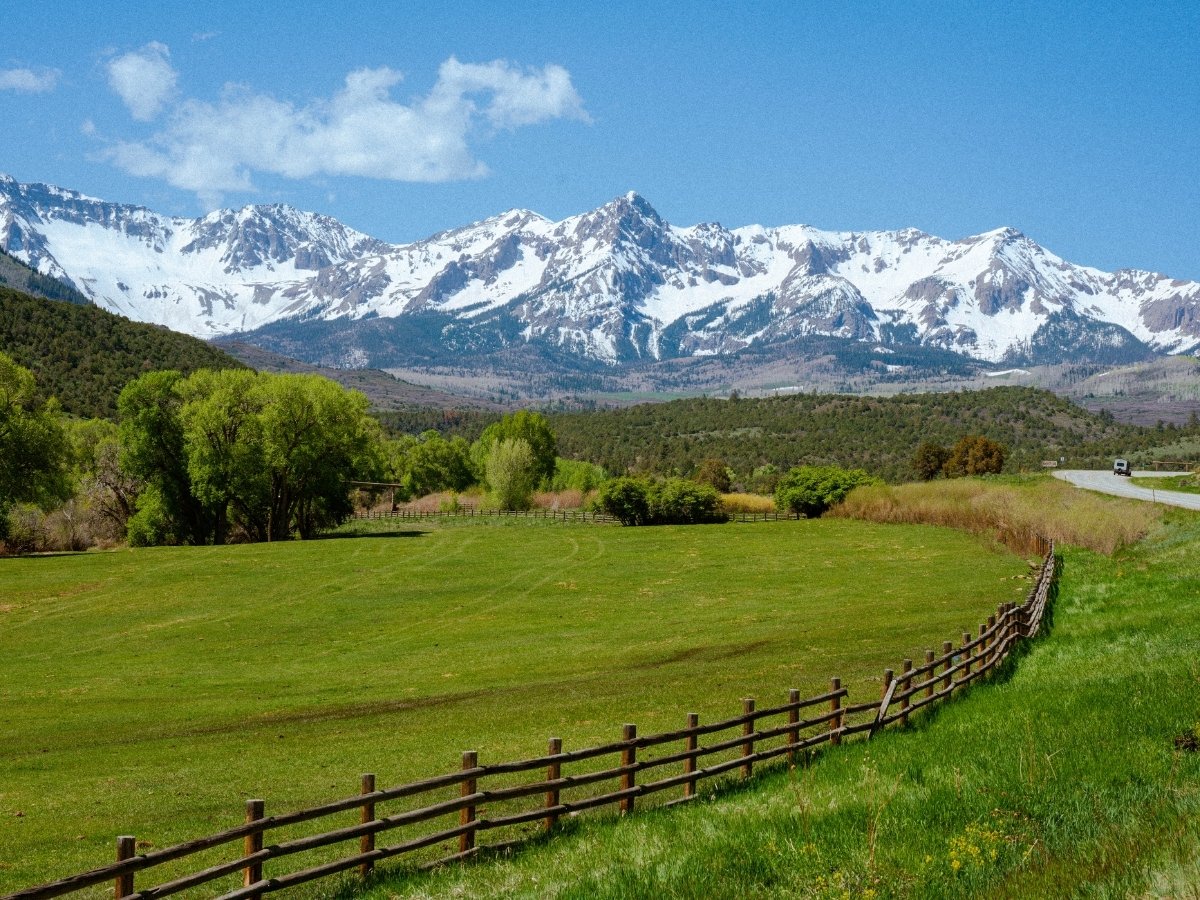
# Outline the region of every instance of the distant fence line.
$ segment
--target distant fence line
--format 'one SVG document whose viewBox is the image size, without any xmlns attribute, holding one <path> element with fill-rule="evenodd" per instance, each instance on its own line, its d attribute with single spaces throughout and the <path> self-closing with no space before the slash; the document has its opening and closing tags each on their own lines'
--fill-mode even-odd
<svg viewBox="0 0 1200 900">
<path fill-rule="evenodd" d="M 617 518 L 605 513 L 579 509 L 560 509 L 538 508 L 526 510 L 479 509 L 465 506 L 449 510 L 425 511 L 410 509 L 360 511 L 353 516 L 354 520 L 462 518 L 520 518 L 570 522 L 589 522 L 601 524 L 612 524 L 620 522 Z M 730 512 L 726 521 L 739 523 L 791 520 L 798 519 L 797 513 L 764 512 Z"/>
<path fill-rule="evenodd" d="M 52 898 L 112 880 L 115 898 L 161 898 L 241 873 L 242 886 L 219 894 L 225 900 L 253 898 L 353 869 L 366 876 L 378 861 L 449 843 L 445 854 L 422 867 L 441 865 L 520 844 L 536 832 L 553 830 L 561 819 L 597 807 L 616 806 L 623 813 L 633 813 L 637 799 L 673 789 L 681 794 L 664 805 L 693 801 L 700 781 L 735 772 L 747 779 L 757 764 L 783 757 L 794 764 L 823 743 L 834 747 L 857 734 L 866 739 L 893 723 L 907 724 L 915 711 L 945 699 L 998 668 L 1021 640 L 1037 635 L 1058 574 L 1054 544 L 1035 535 L 1024 549 L 1042 555 L 1037 581 L 1022 604 L 1002 603 L 973 636 L 965 632 L 959 645 L 944 641 L 940 654 L 928 649 L 921 664 L 905 658 L 898 673 L 890 668 L 883 673 L 881 699 L 852 704 L 839 678 L 831 679 L 829 691 L 803 699 L 793 688 L 784 704 L 758 709 L 754 699 L 744 698 L 740 715 L 704 726 L 692 712 L 684 729 L 641 736 L 635 724 L 624 724 L 620 740 L 589 748 L 564 751 L 562 739 L 550 738 L 545 756 L 511 762 L 481 763 L 476 751 L 463 752 L 460 769 L 395 787 L 376 789 L 374 774 L 362 775 L 360 794 L 291 813 L 267 816 L 263 800 L 247 800 L 244 824 L 170 847 L 138 853 L 134 836 L 118 837 L 116 863 L 8 895 L 4 900 Z M 135 889 L 135 876 L 152 868 L 241 841 L 242 853 L 153 886 Z M 348 856 L 267 877 L 263 864 L 296 854 L 345 842 L 358 842 Z M 357 810 L 358 822 L 267 844 L 269 832 Z M 421 798 L 419 806 L 381 814 L 380 807 L 405 798 Z M 394 830 L 402 840 L 379 847 L 377 837 Z M 427 831 L 416 827 L 448 816 L 452 820 Z M 506 839 L 488 844 L 481 839 L 490 832 Z M 565 774 L 564 767 L 586 765 L 582 771 Z"/>
</svg>

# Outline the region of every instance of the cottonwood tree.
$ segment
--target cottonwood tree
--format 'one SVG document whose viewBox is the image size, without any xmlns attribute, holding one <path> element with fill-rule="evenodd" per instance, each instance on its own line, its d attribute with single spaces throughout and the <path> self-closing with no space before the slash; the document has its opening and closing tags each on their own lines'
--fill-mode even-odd
<svg viewBox="0 0 1200 900">
<path fill-rule="evenodd" d="M 293 536 L 311 537 L 320 529 L 337 523 L 352 511 L 347 482 L 359 478 L 376 478 L 381 470 L 379 426 L 367 414 L 368 402 L 361 393 L 347 390 L 317 375 L 268 375 L 245 370 L 199 370 L 184 380 L 175 373 L 153 373 L 130 385 L 122 395 L 122 439 L 127 442 L 125 459 L 153 487 L 139 498 L 139 511 L 130 522 L 130 541 L 149 544 L 173 537 L 189 543 L 224 542 L 235 532 L 252 540 L 280 540 Z M 188 510 L 195 510 L 199 528 L 186 527 Z M 186 499 L 176 499 L 186 487 Z"/>
<path fill-rule="evenodd" d="M 522 438 L 504 438 L 492 443 L 485 464 L 487 482 L 491 489 L 493 497 L 501 509 L 509 510 L 528 509 L 538 476 L 536 461 L 531 444 Z"/>
<path fill-rule="evenodd" d="M 535 487 L 553 478 L 557 454 L 557 440 L 546 418 L 539 413 L 522 410 L 511 414 L 485 428 L 479 439 L 472 448 L 472 458 L 481 475 L 485 473 L 487 460 L 494 444 L 506 439 L 519 439 L 527 442 L 531 452 Z"/>
<path fill-rule="evenodd" d="M 46 506 L 66 499 L 71 494 L 67 475 L 68 445 L 65 433 L 60 424 L 57 404 L 53 400 L 42 402 L 37 395 L 33 375 L 0 352 L 0 539 L 7 534 L 9 512 L 15 503 L 23 502 Z"/>
</svg>

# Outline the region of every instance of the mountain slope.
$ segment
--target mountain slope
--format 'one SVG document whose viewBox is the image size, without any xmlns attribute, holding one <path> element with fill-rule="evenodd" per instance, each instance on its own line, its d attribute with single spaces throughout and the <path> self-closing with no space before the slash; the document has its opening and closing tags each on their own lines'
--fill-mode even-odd
<svg viewBox="0 0 1200 900">
<path fill-rule="evenodd" d="M 176 369 L 186 372 L 199 368 L 240 368 L 243 364 L 201 340 L 150 325 L 130 321 L 91 305 L 80 305 L 45 299 L 0 287 L 0 350 L 34 373 L 41 394 L 57 397 L 66 412 L 83 417 L 115 418 L 117 397 L 127 382 L 149 370 Z"/>
<path fill-rule="evenodd" d="M 923 344 L 990 361 L 1064 361 L 1102 352 L 1108 362 L 1126 362 L 1200 345 L 1200 284 L 1132 270 L 1109 273 L 1065 262 L 1019 232 L 1006 228 L 951 242 L 910 228 L 893 232 L 829 232 L 802 225 L 726 229 L 718 224 L 672 227 L 637 193 L 626 194 L 593 211 L 554 222 L 527 210 L 515 210 L 407 245 L 387 245 L 325 217 L 277 205 L 218 211 L 199 219 L 172 218 L 43 185 L 25 185 L 0 175 L 0 246 L 45 274 L 69 280 L 99 306 L 203 337 L 243 333 L 278 350 L 280 335 L 300 347 L 311 343 L 312 322 L 341 322 L 340 366 L 378 365 L 383 356 L 425 357 L 439 365 L 524 344 L 555 348 L 568 365 L 588 361 L 606 364 L 724 354 L 820 335 L 863 341 Z M 313 345 L 312 352 L 328 361 L 328 349 Z M 395 323 L 381 332 L 374 319 Z"/>
</svg>

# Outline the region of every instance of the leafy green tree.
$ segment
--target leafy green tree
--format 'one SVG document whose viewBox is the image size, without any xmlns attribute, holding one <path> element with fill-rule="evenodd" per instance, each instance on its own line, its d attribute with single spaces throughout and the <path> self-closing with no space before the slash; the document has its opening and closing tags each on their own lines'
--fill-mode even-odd
<svg viewBox="0 0 1200 900">
<path fill-rule="evenodd" d="M 210 512 L 193 494 L 184 445 L 183 427 L 179 415 L 183 400 L 175 387 L 184 378 L 181 372 L 169 370 L 146 373 L 127 384 L 118 397 L 120 456 L 121 471 L 126 475 L 140 480 L 144 486 L 136 501 L 137 511 L 131 521 L 130 542 L 204 544 L 211 538 L 213 524 Z"/>
<path fill-rule="evenodd" d="M 925 481 L 933 480 L 943 473 L 943 469 L 950 456 L 950 450 L 944 446 L 935 442 L 925 441 L 920 444 L 914 454 L 912 461 L 912 469 L 919 479 Z"/>
<path fill-rule="evenodd" d="M 320 529 L 336 525 L 352 512 L 347 481 L 377 477 L 382 465 L 378 425 L 368 416 L 368 399 L 360 392 L 346 390 L 330 380 L 314 375 L 287 375 L 269 377 L 259 383 L 258 437 L 261 441 L 262 463 L 268 491 L 267 540 L 290 538 L 293 530 L 305 539 L 313 537 Z"/>
<path fill-rule="evenodd" d="M 521 438 L 503 438 L 492 444 L 485 464 L 487 479 L 494 499 L 501 509 L 510 510 L 526 509 L 530 507 L 537 473 L 533 451 L 528 441 Z"/>
<path fill-rule="evenodd" d="M 184 380 L 176 373 L 150 373 L 123 391 L 121 432 L 130 472 L 141 476 L 146 484 L 130 523 L 130 542 L 157 543 L 171 540 L 224 542 L 236 533 L 253 540 L 278 540 L 293 536 L 309 537 L 351 513 L 348 481 L 378 478 L 383 467 L 378 424 L 367 415 L 366 397 L 318 376 L 258 374 L 247 370 L 199 370 Z M 202 527 L 186 528 L 189 509 Z"/>
<path fill-rule="evenodd" d="M 447 440 L 434 430 L 427 430 L 408 449 L 404 471 L 401 478 L 410 496 L 422 496 L 444 490 L 462 491 L 471 486 L 476 480 L 472 467 L 469 444 L 460 436 Z"/>
<path fill-rule="evenodd" d="M 505 439 L 521 439 L 529 444 L 533 460 L 533 472 L 536 486 L 549 481 L 554 475 L 557 452 L 557 440 L 545 417 L 539 413 L 523 410 L 505 416 L 502 420 L 487 426 L 470 453 L 478 471 L 482 474 L 486 472 L 486 462 L 494 444 Z"/>
<path fill-rule="evenodd" d="M 879 479 L 873 477 L 861 469 L 848 470 L 835 466 L 804 466 L 793 468 L 782 478 L 776 490 L 775 501 L 779 511 L 801 515 L 808 518 L 818 517 L 835 504 L 840 503 L 852 489 L 860 485 L 879 483 Z"/>
<path fill-rule="evenodd" d="M 627 476 L 622 476 L 610 480 L 600 487 L 596 502 L 597 506 L 605 513 L 618 519 L 622 525 L 633 526 L 650 524 L 651 519 L 649 498 L 650 488 L 649 482 L 644 479 Z"/>
<path fill-rule="evenodd" d="M 728 493 L 732 487 L 732 478 L 729 468 L 723 460 L 715 458 L 707 458 L 700 463 L 692 477 L 694 481 L 711 487 L 720 493 Z"/>
<path fill-rule="evenodd" d="M 265 407 L 261 381 L 266 377 L 250 370 L 198 370 L 175 387 L 183 402 L 179 411 L 188 473 L 193 494 L 206 508 L 213 522 L 212 540 L 220 545 L 228 540 L 231 518 L 255 541 L 269 538 L 270 508 L 270 483 L 266 472 L 260 415 Z"/>
<path fill-rule="evenodd" d="M 32 503 L 44 507 L 67 498 L 70 494 L 70 484 L 67 474 L 69 447 L 65 433 L 59 422 L 58 408 L 54 400 L 43 402 L 37 397 L 33 375 L 12 361 L 7 355 L 0 353 L 0 538 L 7 533 L 8 515 L 13 505 L 19 502 Z"/>
<path fill-rule="evenodd" d="M 997 474 L 1002 471 L 1007 454 L 1007 448 L 1002 444 L 981 435 L 966 435 L 959 440 L 950 451 L 943 469 L 949 478 L 972 475 Z"/>
<path fill-rule="evenodd" d="M 600 509 L 616 518 L 624 525 L 696 524 L 726 520 L 718 492 L 710 486 L 698 484 L 688 479 L 671 478 L 656 480 L 625 476 L 607 481 L 601 488 L 596 501 Z"/>
<path fill-rule="evenodd" d="M 650 496 L 651 519 L 656 524 L 699 524 L 726 520 L 718 490 L 711 485 L 699 484 L 687 479 L 669 478 L 654 484 Z"/>
<path fill-rule="evenodd" d="M 554 476 L 550 484 L 550 489 L 555 491 L 576 490 L 585 493 L 599 488 L 604 482 L 607 476 L 602 468 L 592 463 L 586 461 L 565 459 L 560 456 L 556 461 Z"/>
</svg>

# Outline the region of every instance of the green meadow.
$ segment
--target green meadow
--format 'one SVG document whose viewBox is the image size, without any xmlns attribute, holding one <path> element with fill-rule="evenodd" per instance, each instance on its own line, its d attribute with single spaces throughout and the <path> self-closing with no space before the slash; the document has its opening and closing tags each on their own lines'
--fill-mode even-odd
<svg viewBox="0 0 1200 900">
<path fill-rule="evenodd" d="M 1059 593 L 1049 613 L 1048 629 L 996 677 L 903 730 L 891 730 L 821 755 L 809 767 L 774 771 L 685 807 L 571 823 L 560 836 L 508 858 L 406 879 L 394 876 L 360 894 L 368 898 L 492 897 L 567 898 L 707 897 L 912 898 L 1200 898 L 1200 583 L 1200 515 L 1174 510 L 1145 539 L 1109 557 L 1065 545 Z"/>
<path fill-rule="evenodd" d="M 382 787 L 453 769 L 464 749 L 477 749 L 483 762 L 540 755 L 549 736 L 560 736 L 568 748 L 616 739 L 622 722 L 636 722 L 643 733 L 680 727 L 691 710 L 707 721 L 736 714 L 745 695 L 780 703 L 789 687 L 816 695 L 839 675 L 854 698 L 877 697 L 882 670 L 976 627 L 1001 601 L 1019 601 L 1030 586 L 1028 562 L 968 534 L 924 526 L 830 520 L 711 526 L 643 528 L 522 522 L 370 525 L 318 541 L 215 547 L 161 548 L 28 557 L 0 562 L 0 893 L 109 862 L 116 834 L 135 834 L 142 848 L 162 847 L 240 822 L 246 797 L 265 798 L 269 815 L 356 793 L 360 772 L 375 772 Z"/>
</svg>

